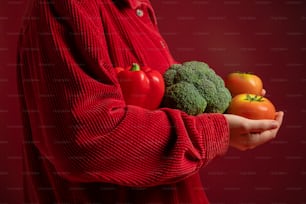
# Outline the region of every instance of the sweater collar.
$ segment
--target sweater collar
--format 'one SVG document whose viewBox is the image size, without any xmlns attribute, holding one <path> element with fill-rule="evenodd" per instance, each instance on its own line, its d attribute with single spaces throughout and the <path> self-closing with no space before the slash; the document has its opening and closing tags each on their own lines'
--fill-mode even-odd
<svg viewBox="0 0 306 204">
<path fill-rule="evenodd" d="M 150 0 L 124 0 L 132 9 L 136 9 L 138 7 L 142 5 L 148 5 L 150 4 Z"/>
</svg>

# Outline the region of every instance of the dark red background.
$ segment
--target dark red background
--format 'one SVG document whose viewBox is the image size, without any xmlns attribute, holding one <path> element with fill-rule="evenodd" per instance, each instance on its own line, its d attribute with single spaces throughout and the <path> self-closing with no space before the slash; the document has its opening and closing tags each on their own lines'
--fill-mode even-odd
<svg viewBox="0 0 306 204">
<path fill-rule="evenodd" d="M 212 203 L 306 203 L 306 119 L 306 4 L 303 0 L 287 1 L 278 0 L 236 1 L 188 1 L 168 0 L 166 1 L 153 1 L 159 23 L 160 31 L 166 39 L 173 54 L 178 61 L 195 60 L 205 61 L 222 76 L 232 71 L 244 71 L 253 72 L 261 76 L 268 91 L 267 95 L 275 104 L 279 110 L 285 111 L 285 120 L 278 136 L 275 140 L 252 151 L 241 152 L 230 148 L 226 155 L 215 160 L 205 168 L 201 170 L 203 181 L 207 193 Z M 19 27 L 25 5 L 25 0 L 1 0 L 0 5 L 0 160 L 0 203 L 22 203 L 22 177 L 21 124 L 18 109 L 18 99 L 15 80 L 15 53 Z"/>
</svg>

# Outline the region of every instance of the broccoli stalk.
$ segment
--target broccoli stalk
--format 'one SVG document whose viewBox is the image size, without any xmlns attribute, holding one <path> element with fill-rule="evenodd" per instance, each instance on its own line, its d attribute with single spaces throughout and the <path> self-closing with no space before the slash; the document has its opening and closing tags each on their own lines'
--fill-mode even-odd
<svg viewBox="0 0 306 204">
<path fill-rule="evenodd" d="M 176 108 L 181 110 L 191 115 L 196 115 L 204 112 L 211 113 L 223 113 L 228 107 L 231 100 L 231 95 L 228 89 L 225 87 L 224 82 L 221 77 L 216 74 L 206 63 L 198 61 L 191 61 L 181 64 L 175 64 L 170 67 L 164 74 L 164 78 L 166 89 L 163 101 L 163 106 L 172 108 Z"/>
</svg>

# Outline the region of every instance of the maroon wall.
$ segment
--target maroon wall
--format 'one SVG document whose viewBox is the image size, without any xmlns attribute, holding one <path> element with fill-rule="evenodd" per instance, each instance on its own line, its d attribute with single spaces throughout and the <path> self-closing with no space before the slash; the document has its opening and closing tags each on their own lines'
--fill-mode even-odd
<svg viewBox="0 0 306 204">
<path fill-rule="evenodd" d="M 21 128 L 20 116 L 18 110 L 19 106 L 18 101 L 15 78 L 16 50 L 16 45 L 21 18 L 25 6 L 23 1 L 1 0 L 0 3 L 0 91 L 1 95 L 0 100 L 0 203 L 18 204 L 22 202 L 22 184 L 21 179 L 22 171 Z"/>
<path fill-rule="evenodd" d="M 232 71 L 244 71 L 253 72 L 261 76 L 268 92 L 267 96 L 273 101 L 279 110 L 285 111 L 285 120 L 279 135 L 275 140 L 252 151 L 240 152 L 230 148 L 226 156 L 217 159 L 201 170 L 204 185 L 212 203 L 306 203 L 306 130 L 306 65 L 306 3 L 302 1 L 282 1 L 278 0 L 262 1 L 175 1 L 153 1 L 158 17 L 160 30 L 166 39 L 173 54 L 178 61 L 192 60 L 196 59 L 205 61 L 222 76 Z M 0 0 L 0 89 L 1 93 L 0 106 L 0 203 L 22 203 L 21 162 L 21 124 L 19 114 L 15 78 L 15 53 L 17 38 L 17 34 L 25 5 L 24 1 Z"/>
<path fill-rule="evenodd" d="M 230 149 L 225 157 L 219 158 L 201 170 L 206 191 L 212 203 L 306 203 L 306 94 L 306 1 L 283 1 L 278 0 L 260 1 L 180 1 L 154 1 L 161 31 L 165 37 L 175 57 L 180 61 L 197 59 L 205 61 L 219 73 L 223 76 L 232 71 L 242 71 L 253 72 L 261 76 L 268 91 L 267 95 L 275 104 L 277 109 L 285 111 L 285 120 L 278 137 L 273 141 L 252 151 L 242 152 Z"/>
</svg>

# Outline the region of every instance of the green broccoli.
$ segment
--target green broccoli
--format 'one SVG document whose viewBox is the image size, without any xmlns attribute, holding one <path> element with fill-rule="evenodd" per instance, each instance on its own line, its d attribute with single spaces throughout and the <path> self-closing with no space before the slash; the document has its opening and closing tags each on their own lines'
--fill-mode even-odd
<svg viewBox="0 0 306 204">
<path fill-rule="evenodd" d="M 229 91 L 225 86 L 224 82 L 221 77 L 216 74 L 206 63 L 198 61 L 191 61 L 181 64 L 175 64 L 170 67 L 163 75 L 166 87 L 165 93 L 163 101 L 163 106 L 167 107 L 176 108 L 182 110 L 191 115 L 196 115 L 204 112 L 211 113 L 223 113 L 228 107 L 231 100 L 231 95 Z"/>
</svg>

